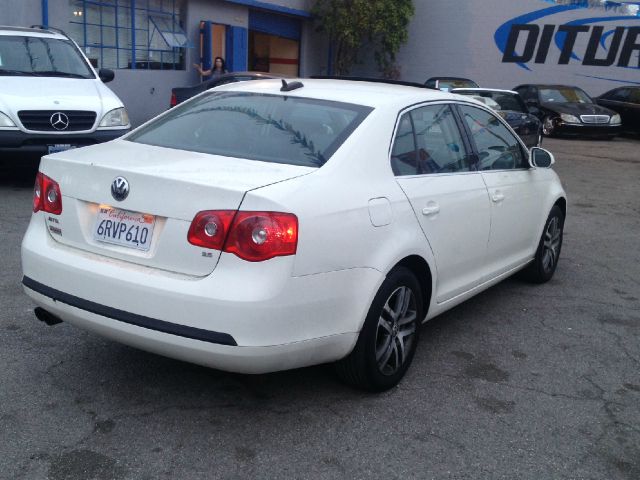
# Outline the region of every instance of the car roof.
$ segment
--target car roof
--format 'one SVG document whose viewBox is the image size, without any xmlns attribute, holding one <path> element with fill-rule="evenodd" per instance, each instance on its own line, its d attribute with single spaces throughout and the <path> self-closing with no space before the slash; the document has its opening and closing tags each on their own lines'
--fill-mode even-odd
<svg viewBox="0 0 640 480">
<path fill-rule="evenodd" d="M 422 87 L 356 80 L 320 79 L 299 78 L 291 81 L 297 81 L 302 83 L 303 87 L 281 93 L 282 79 L 271 79 L 241 82 L 223 85 L 216 88 L 216 91 L 239 91 L 263 94 L 273 94 L 318 99 L 376 107 L 389 106 L 404 106 L 426 101 L 443 100 L 459 100 L 463 98 L 446 92 Z"/>
<path fill-rule="evenodd" d="M 436 77 L 431 77 L 426 80 L 427 82 L 429 81 L 442 80 L 459 80 L 470 81 L 475 83 L 474 81 L 468 78 L 463 77 L 447 76 L 434 76 Z"/>
<path fill-rule="evenodd" d="M 37 37 L 50 38 L 69 39 L 64 35 L 55 31 L 39 28 L 33 28 L 10 26 L 6 26 L 0 25 L 0 35 L 7 36 L 20 36 Z"/>
<path fill-rule="evenodd" d="M 514 89 L 526 87 L 532 86 L 530 87 L 545 88 L 577 88 L 582 90 L 582 88 L 575 85 L 552 84 L 522 84 L 524 85 L 519 85 L 516 87 L 514 87 Z"/>
<path fill-rule="evenodd" d="M 512 90 L 499 89 L 487 88 L 463 87 L 451 89 L 451 93 L 468 92 L 479 92 L 477 93 L 485 92 L 508 93 L 517 95 L 519 93 Z"/>
<path fill-rule="evenodd" d="M 629 89 L 636 90 L 640 89 L 640 85 L 622 85 L 610 89 L 610 90 L 607 91 L 611 91 L 621 89 Z"/>
<path fill-rule="evenodd" d="M 259 71 L 235 71 L 222 74 L 221 77 L 244 76 L 253 76 L 269 78 L 291 78 L 284 75 L 267 72 Z"/>
</svg>

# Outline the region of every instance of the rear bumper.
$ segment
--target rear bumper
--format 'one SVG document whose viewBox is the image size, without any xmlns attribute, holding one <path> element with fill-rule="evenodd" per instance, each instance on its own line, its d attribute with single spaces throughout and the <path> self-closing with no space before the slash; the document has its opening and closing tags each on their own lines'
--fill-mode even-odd
<svg viewBox="0 0 640 480">
<path fill-rule="evenodd" d="M 81 147 L 105 142 L 116 139 L 130 131 L 130 129 L 111 130 L 97 130 L 91 133 L 65 134 L 43 133 L 28 133 L 18 130 L 0 130 L 0 149 L 16 149 L 45 150 L 48 145 L 68 144 L 74 146 Z"/>
<path fill-rule="evenodd" d="M 218 344 L 171 334 L 118 321 L 64 304 L 25 287 L 25 291 L 38 305 L 69 323 L 118 342 L 161 355 L 221 370 L 247 374 L 260 374 L 330 362 L 343 357 L 351 351 L 357 339 L 357 333 L 347 333 L 286 344 L 271 346 L 233 346 Z"/>
<path fill-rule="evenodd" d="M 58 302 L 71 307 L 125 323 L 169 334 L 222 345 L 238 346 L 235 340 L 228 334 L 195 328 L 155 319 L 141 315 L 135 314 L 89 301 L 75 296 L 49 287 L 25 276 L 22 282 L 24 287 L 44 297 L 50 298 L 54 304 Z"/>
<path fill-rule="evenodd" d="M 22 243 L 22 259 L 26 293 L 41 307 L 65 321 L 120 342 L 159 354 L 224 370 L 242 373 L 263 373 L 334 361 L 344 357 L 352 350 L 374 295 L 384 276 L 375 269 L 359 268 L 298 277 L 291 277 L 291 258 L 281 257 L 259 264 L 245 262 L 230 254 L 223 254 L 213 274 L 206 277 L 191 277 L 135 265 L 65 246 L 53 240 L 45 229 L 43 219 L 35 213 Z"/>
</svg>

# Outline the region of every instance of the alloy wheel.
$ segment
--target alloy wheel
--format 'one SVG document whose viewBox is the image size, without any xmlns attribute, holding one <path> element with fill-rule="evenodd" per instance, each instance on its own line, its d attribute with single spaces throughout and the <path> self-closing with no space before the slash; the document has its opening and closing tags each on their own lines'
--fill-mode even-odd
<svg viewBox="0 0 640 480">
<path fill-rule="evenodd" d="M 545 271 L 549 272 L 553 269 L 557 261 L 561 242 L 562 231 L 560 225 L 560 219 L 556 216 L 551 218 L 545 230 L 543 244 L 543 248 L 542 265 Z"/>
<path fill-rule="evenodd" d="M 376 361 L 380 372 L 384 375 L 393 375 L 403 366 L 410 354 L 415 337 L 417 319 L 416 298 L 410 287 L 402 286 L 392 292 L 386 301 L 379 317 L 376 335 Z"/>
<path fill-rule="evenodd" d="M 553 118 L 549 117 L 545 117 L 542 128 L 543 134 L 546 136 L 552 135 L 553 132 L 555 128 Z"/>
</svg>

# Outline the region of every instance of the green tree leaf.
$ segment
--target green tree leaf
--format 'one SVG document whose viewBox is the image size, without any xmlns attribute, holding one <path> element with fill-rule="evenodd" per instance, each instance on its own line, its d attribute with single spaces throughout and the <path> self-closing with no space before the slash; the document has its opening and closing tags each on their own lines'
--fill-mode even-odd
<svg viewBox="0 0 640 480">
<path fill-rule="evenodd" d="M 347 75 L 354 64 L 360 61 L 360 55 L 362 51 L 372 52 L 379 70 L 385 77 L 396 78 L 400 75 L 394 57 L 399 49 L 408 39 L 408 25 L 414 13 L 413 0 L 317 0 L 312 11 L 317 21 L 317 30 L 326 34 L 331 44 L 332 64 L 337 75 Z"/>
</svg>

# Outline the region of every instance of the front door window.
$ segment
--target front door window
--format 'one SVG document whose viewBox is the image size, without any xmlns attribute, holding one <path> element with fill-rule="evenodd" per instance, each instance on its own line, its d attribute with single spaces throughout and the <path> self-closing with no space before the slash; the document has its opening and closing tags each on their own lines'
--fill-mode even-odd
<svg viewBox="0 0 640 480">
<path fill-rule="evenodd" d="M 482 109 L 465 105 L 460 107 L 463 118 L 469 130 L 477 148 L 479 157 L 479 170 L 503 170 L 528 168 L 528 160 L 518 140 L 496 116 Z"/>
</svg>

